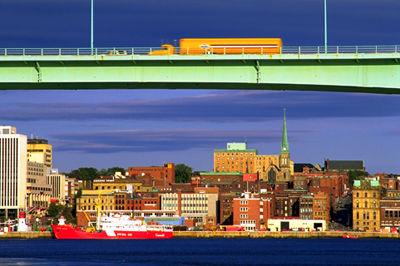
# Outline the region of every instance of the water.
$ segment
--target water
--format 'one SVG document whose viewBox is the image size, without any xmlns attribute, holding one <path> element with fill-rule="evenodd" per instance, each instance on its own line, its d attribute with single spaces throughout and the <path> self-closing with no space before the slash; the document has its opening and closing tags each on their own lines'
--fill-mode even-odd
<svg viewBox="0 0 400 266">
<path fill-rule="evenodd" d="M 400 252 L 400 244 L 398 240 L 354 239 L 180 239 L 158 240 L 63 240 L 43 239 L 39 240 L 0 240 L 0 265 L 112 265 L 116 264 L 137 265 L 217 265 L 292 264 L 375 264 L 399 264 L 396 254 Z"/>
</svg>

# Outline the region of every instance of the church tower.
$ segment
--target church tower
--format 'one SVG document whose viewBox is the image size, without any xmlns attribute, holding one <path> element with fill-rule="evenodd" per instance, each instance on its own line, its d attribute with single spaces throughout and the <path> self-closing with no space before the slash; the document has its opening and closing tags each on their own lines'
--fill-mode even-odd
<svg viewBox="0 0 400 266">
<path fill-rule="evenodd" d="M 284 109 L 283 125 L 282 136 L 281 149 L 279 157 L 279 163 L 280 173 L 277 181 L 286 182 L 290 181 L 291 170 L 290 167 L 290 160 L 289 145 L 287 136 L 286 121 L 286 109 Z"/>
</svg>

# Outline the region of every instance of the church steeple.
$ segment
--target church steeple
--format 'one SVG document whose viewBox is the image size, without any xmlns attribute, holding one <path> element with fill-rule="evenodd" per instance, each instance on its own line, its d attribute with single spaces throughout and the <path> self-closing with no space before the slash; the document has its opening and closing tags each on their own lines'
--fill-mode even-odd
<svg viewBox="0 0 400 266">
<path fill-rule="evenodd" d="M 284 108 L 283 128 L 282 133 L 281 152 L 281 154 L 284 153 L 289 153 L 289 145 L 287 137 L 286 120 L 286 108 Z"/>
</svg>

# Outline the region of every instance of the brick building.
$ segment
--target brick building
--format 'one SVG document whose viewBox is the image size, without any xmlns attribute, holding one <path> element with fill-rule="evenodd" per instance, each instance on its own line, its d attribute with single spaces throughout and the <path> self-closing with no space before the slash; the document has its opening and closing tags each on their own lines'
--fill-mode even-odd
<svg viewBox="0 0 400 266">
<path fill-rule="evenodd" d="M 127 171 L 128 175 L 131 176 L 138 176 L 140 179 L 140 176 L 149 175 L 155 179 L 164 181 L 164 185 L 169 185 L 167 184 L 175 183 L 175 165 L 172 163 L 168 163 L 163 166 L 140 167 L 129 167 Z"/>
<path fill-rule="evenodd" d="M 313 218 L 313 195 L 302 195 L 300 198 L 300 219 L 305 220 L 312 220 Z"/>
<path fill-rule="evenodd" d="M 126 200 L 126 210 L 136 210 L 134 211 L 143 210 L 160 210 L 160 202 L 159 197 L 128 197 Z"/>
<path fill-rule="evenodd" d="M 392 228 L 394 227 L 398 228 L 400 225 L 400 199 L 398 198 L 385 198 L 380 200 L 380 217 L 381 225 L 380 223 L 381 228 L 388 227 Z"/>
<path fill-rule="evenodd" d="M 316 220 L 325 220 L 327 224 L 329 223 L 330 219 L 330 209 L 331 203 L 329 194 L 327 194 L 323 192 L 317 192 L 313 197 L 313 219 Z"/>
<path fill-rule="evenodd" d="M 260 207 L 260 198 L 253 194 L 249 193 L 245 193 L 243 197 L 233 199 L 233 225 L 241 226 L 245 228 L 246 231 L 254 231 L 260 229 L 260 214 L 261 216 Z"/>
</svg>

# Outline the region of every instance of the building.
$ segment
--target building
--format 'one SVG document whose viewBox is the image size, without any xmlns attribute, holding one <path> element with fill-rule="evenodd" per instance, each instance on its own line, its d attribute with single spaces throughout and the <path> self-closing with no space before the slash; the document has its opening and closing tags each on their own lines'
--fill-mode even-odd
<svg viewBox="0 0 400 266">
<path fill-rule="evenodd" d="M 101 193 L 101 195 L 98 191 L 92 190 L 84 190 L 83 189 L 82 194 L 80 197 L 76 199 L 76 211 L 84 211 L 91 210 L 95 211 L 96 210 L 96 206 L 99 206 L 100 210 L 104 211 L 105 210 L 116 210 L 115 199 L 115 195 L 112 193 Z"/>
<path fill-rule="evenodd" d="M 52 193 L 51 195 L 52 199 L 57 199 L 61 202 L 64 203 L 66 199 L 66 191 L 65 187 L 66 179 L 65 175 L 61 174 L 58 173 L 58 169 L 49 169 L 47 172 L 47 183 L 51 185 L 52 189 Z"/>
<path fill-rule="evenodd" d="M 380 211 L 381 187 L 378 181 L 360 180 L 355 180 L 353 186 L 353 229 L 364 231 L 376 231 L 380 230 Z"/>
<path fill-rule="evenodd" d="M 28 171 L 27 172 L 26 195 L 28 200 L 27 202 L 28 206 L 28 211 L 31 211 L 32 208 L 41 209 L 45 209 L 49 206 L 52 193 L 52 186 L 47 182 L 46 175 L 46 166 L 41 163 L 37 163 L 28 161 L 27 164 Z"/>
<path fill-rule="evenodd" d="M 127 197 L 126 200 L 126 205 L 125 209 L 128 210 L 142 211 L 143 210 L 160 210 L 160 201 L 159 197 Z"/>
<path fill-rule="evenodd" d="M 268 230 L 271 231 L 312 231 L 316 230 L 321 231 L 325 231 L 326 229 L 326 221 L 324 220 L 311 220 L 291 219 L 286 218 L 284 219 L 269 219 L 268 222 Z"/>
<path fill-rule="evenodd" d="M 327 171 L 347 171 L 352 170 L 365 171 L 364 161 L 360 160 L 332 160 L 326 159 L 324 163 L 324 169 Z"/>
<path fill-rule="evenodd" d="M 313 218 L 313 195 L 302 195 L 300 198 L 300 219 L 303 220 L 312 220 Z"/>
<path fill-rule="evenodd" d="M 19 211 L 25 210 L 26 204 L 27 161 L 27 138 L 25 135 L 17 134 L 16 128 L 11 126 L 0 126 L 0 216 L 13 218 L 17 217 Z"/>
<path fill-rule="evenodd" d="M 313 195 L 313 207 L 312 205 L 313 212 L 313 219 L 316 220 L 325 220 L 327 224 L 329 223 L 330 219 L 330 213 L 331 207 L 330 209 L 331 203 L 329 194 L 327 194 L 323 192 L 319 192 Z"/>
<path fill-rule="evenodd" d="M 28 155 L 28 157 L 27 157 L 29 161 L 34 162 L 41 163 L 45 165 L 47 169 L 51 169 L 52 167 L 52 145 L 48 144 L 48 140 L 44 139 L 28 139 L 27 149 Z"/>
<path fill-rule="evenodd" d="M 388 198 L 384 197 L 386 198 L 380 200 L 380 218 L 381 222 L 380 227 L 383 228 L 399 228 L 400 226 L 400 198 Z"/>
<path fill-rule="evenodd" d="M 258 151 L 254 149 L 247 149 L 247 143 L 227 143 L 227 150 L 214 150 L 214 172 L 245 173 L 256 173 L 256 166 L 255 164 Z"/>
<path fill-rule="evenodd" d="M 254 149 L 247 149 L 247 143 L 227 143 L 227 150 L 214 150 L 214 172 L 236 173 L 234 172 L 243 173 L 257 173 L 261 181 L 273 184 L 277 182 L 289 182 L 291 176 L 294 172 L 294 162 L 290 160 L 289 145 L 287 136 L 286 121 L 286 115 L 284 110 L 283 126 L 282 135 L 281 150 L 280 155 L 258 155 L 258 151 Z"/>
<path fill-rule="evenodd" d="M 131 176 L 136 176 L 141 177 L 139 176 L 149 175 L 155 179 L 163 181 L 164 185 L 169 185 L 167 184 L 175 183 L 175 165 L 172 163 L 168 163 L 163 166 L 140 167 L 129 167 L 127 171 L 128 175 Z"/>
<path fill-rule="evenodd" d="M 161 195 L 161 210 L 172 210 L 176 212 L 180 216 L 185 217 L 185 219 L 192 219 L 197 221 L 196 225 L 201 227 L 210 226 L 209 220 L 212 220 L 215 226 L 218 219 L 219 213 L 218 206 L 219 208 L 218 192 L 209 193 L 209 191 L 204 191 L 205 188 L 199 188 L 193 193 L 183 193 L 179 191 L 175 193 L 165 193 Z M 218 189 L 217 187 L 212 189 Z"/>
<path fill-rule="evenodd" d="M 256 195 L 249 193 L 244 193 L 243 197 L 235 198 L 233 201 L 233 225 L 245 227 L 243 228 L 247 231 L 254 231 L 260 229 L 260 216 L 263 213 L 259 210 L 263 208 L 262 207 L 260 198 Z"/>
<path fill-rule="evenodd" d="M 79 183 L 77 179 L 75 178 L 73 178 L 65 177 L 65 201 L 66 205 L 70 207 L 75 205 L 75 197 L 77 193 L 79 190 Z"/>
</svg>

